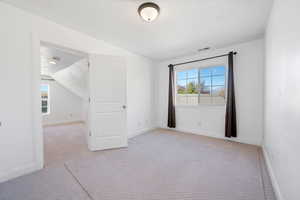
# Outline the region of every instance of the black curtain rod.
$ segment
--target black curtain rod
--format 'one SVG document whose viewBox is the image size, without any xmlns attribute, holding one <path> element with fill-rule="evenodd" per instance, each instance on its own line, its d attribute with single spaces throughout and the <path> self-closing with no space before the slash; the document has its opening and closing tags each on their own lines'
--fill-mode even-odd
<svg viewBox="0 0 300 200">
<path fill-rule="evenodd" d="M 194 60 L 186 62 L 174 64 L 172 64 L 172 66 L 176 66 L 181 65 L 188 64 L 196 62 L 200 62 L 201 61 L 213 59 L 221 57 L 224 57 L 229 55 L 229 52 L 228 54 L 218 55 L 219 56 L 210 57 L 202 59 Z M 238 52 L 233 52 L 234 55 L 238 54 L 236 53 Z"/>
</svg>

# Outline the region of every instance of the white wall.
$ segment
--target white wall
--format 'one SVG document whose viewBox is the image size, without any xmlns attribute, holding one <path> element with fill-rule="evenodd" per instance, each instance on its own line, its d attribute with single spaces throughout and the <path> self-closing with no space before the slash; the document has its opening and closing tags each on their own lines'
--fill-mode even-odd
<svg viewBox="0 0 300 200">
<path fill-rule="evenodd" d="M 238 137 L 236 141 L 253 144 L 260 145 L 262 141 L 263 129 L 263 92 L 264 52 L 264 41 L 261 39 L 224 48 L 210 51 L 197 55 L 180 58 L 166 61 L 158 64 L 156 74 L 157 76 L 156 85 L 158 93 L 156 102 L 157 106 L 157 123 L 159 127 L 166 128 L 167 126 L 167 114 L 168 92 L 168 65 L 211 56 L 228 53 L 228 52 L 233 50 L 239 52 L 235 57 L 235 63 L 234 67 L 235 77 L 236 98 L 238 129 Z M 198 134 L 211 136 L 220 138 L 224 138 L 224 134 L 225 106 L 202 105 L 189 107 L 180 106 L 176 106 L 177 128 L 175 129 Z M 195 66 L 201 66 L 214 64 L 212 60 L 206 63 L 200 63 L 192 64 Z M 215 64 L 218 64 L 223 61 L 218 60 Z M 227 59 L 225 61 L 227 64 Z"/>
<path fill-rule="evenodd" d="M 274 5 L 268 26 L 266 36 L 266 52 L 265 93 L 265 131 L 264 146 L 266 151 L 266 155 L 269 159 L 269 165 L 273 179 L 273 183 L 277 192 L 278 200 L 299 200 L 300 198 L 300 143 L 300 86 L 299 82 L 300 78 L 300 11 L 299 13 L 300 4 L 300 0 L 275 0 Z"/>
<path fill-rule="evenodd" d="M 153 83 L 155 79 L 154 74 L 154 67 L 155 67 L 153 62 L 145 62 L 145 59 L 141 57 L 133 59 L 127 61 L 129 66 L 131 66 L 131 70 L 127 70 L 127 108 L 127 112 L 128 124 L 127 122 L 128 130 L 128 136 L 131 137 L 146 131 L 155 127 L 155 87 Z"/>
<path fill-rule="evenodd" d="M 88 95 L 89 97 L 88 90 L 88 61 L 87 59 L 83 59 L 53 74 L 52 77 L 53 78 L 59 83 L 79 97 L 83 99 L 88 100 Z"/>
<path fill-rule="evenodd" d="M 1 93 L 0 104 L 0 119 L 2 123 L 0 130 L 0 182 L 15 175 L 22 174 L 24 171 L 34 169 L 35 165 L 35 160 L 33 139 L 32 122 L 32 111 L 31 58 L 31 53 L 30 49 L 31 43 L 31 37 L 30 33 L 31 21 L 30 16 L 23 12 L 20 12 L 10 7 L 0 3 L 0 11 L 1 15 L 0 20 L 0 53 L 1 57 L 0 62 L 0 89 Z"/>
<path fill-rule="evenodd" d="M 55 81 L 42 81 L 42 84 L 46 84 L 49 85 L 50 113 L 45 115 L 43 115 L 43 125 L 50 125 L 63 123 L 83 121 L 85 120 L 84 117 L 87 111 L 88 110 L 84 110 L 84 99 L 76 95 L 69 90 L 65 88 L 57 82 Z"/>
<path fill-rule="evenodd" d="M 0 20 L 0 51 L 1 55 L 0 64 L 0 87 L 1 91 L 0 106 L 0 119 L 2 123 L 0 137 L 0 182 L 25 173 L 38 169 L 42 167 L 41 153 L 35 154 L 36 150 L 41 148 L 41 144 L 37 142 L 42 140 L 36 138 L 41 136 L 41 127 L 33 125 L 33 120 L 35 117 L 32 110 L 41 110 L 38 106 L 34 107 L 33 100 L 33 93 L 39 89 L 39 83 L 34 81 L 33 72 L 34 65 L 38 65 L 32 58 L 32 54 L 38 52 L 39 48 L 32 44 L 37 37 L 44 41 L 53 43 L 64 47 L 84 51 L 82 52 L 91 53 L 122 56 L 126 57 L 127 65 L 128 111 L 128 125 L 129 135 L 136 135 L 140 131 L 154 126 L 153 121 L 154 89 L 151 85 L 153 81 L 152 70 L 152 62 L 148 59 L 95 39 L 86 35 L 33 15 L 4 3 L 0 3 L 0 11 L 1 15 Z M 141 125 L 137 124 L 141 120 Z M 40 104 L 37 101 L 35 105 Z"/>
</svg>

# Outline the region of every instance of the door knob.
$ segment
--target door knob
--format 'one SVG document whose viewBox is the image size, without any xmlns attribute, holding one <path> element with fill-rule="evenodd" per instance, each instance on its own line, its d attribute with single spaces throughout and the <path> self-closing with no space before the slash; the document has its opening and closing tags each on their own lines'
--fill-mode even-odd
<svg viewBox="0 0 300 200">
<path fill-rule="evenodd" d="M 122 108 L 125 109 L 126 109 L 126 105 L 123 105 Z"/>
</svg>

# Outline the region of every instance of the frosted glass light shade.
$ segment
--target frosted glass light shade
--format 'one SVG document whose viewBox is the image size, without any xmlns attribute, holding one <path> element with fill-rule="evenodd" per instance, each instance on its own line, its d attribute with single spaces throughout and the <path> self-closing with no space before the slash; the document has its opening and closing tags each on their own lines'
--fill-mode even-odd
<svg viewBox="0 0 300 200">
<path fill-rule="evenodd" d="M 149 3 L 145 3 L 140 6 L 138 10 L 139 14 L 143 20 L 148 21 L 146 22 L 150 22 L 154 20 L 158 17 L 160 9 L 158 5 L 154 3 L 148 2 Z"/>
</svg>

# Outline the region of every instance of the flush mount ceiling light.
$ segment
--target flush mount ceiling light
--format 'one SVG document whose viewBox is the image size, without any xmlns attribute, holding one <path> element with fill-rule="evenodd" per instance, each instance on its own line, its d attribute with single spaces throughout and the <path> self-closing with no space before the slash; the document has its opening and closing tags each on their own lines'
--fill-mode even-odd
<svg viewBox="0 0 300 200">
<path fill-rule="evenodd" d="M 52 60 L 48 62 L 51 64 L 55 65 L 58 64 L 54 61 Z"/>
<path fill-rule="evenodd" d="M 59 57 L 51 57 L 53 58 L 49 59 L 49 64 L 56 65 L 57 63 L 58 61 L 59 63 L 60 59 Z"/>
<path fill-rule="evenodd" d="M 160 11 L 160 7 L 156 4 L 152 2 L 146 2 L 148 3 L 144 3 L 138 7 L 138 12 L 142 19 L 148 22 L 150 22 L 154 20 L 158 17 Z"/>
</svg>

